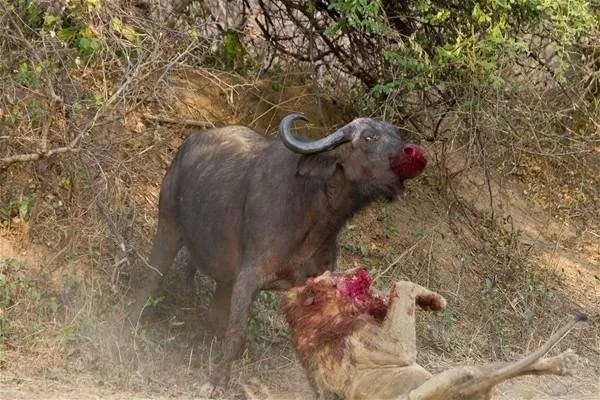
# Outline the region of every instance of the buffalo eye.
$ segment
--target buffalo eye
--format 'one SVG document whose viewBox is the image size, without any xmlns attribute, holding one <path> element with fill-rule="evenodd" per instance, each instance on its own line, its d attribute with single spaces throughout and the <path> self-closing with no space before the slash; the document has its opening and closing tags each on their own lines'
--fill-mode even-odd
<svg viewBox="0 0 600 400">
<path fill-rule="evenodd" d="M 364 140 L 368 142 L 375 141 L 378 139 L 377 136 L 373 135 L 365 135 L 364 138 Z"/>
</svg>

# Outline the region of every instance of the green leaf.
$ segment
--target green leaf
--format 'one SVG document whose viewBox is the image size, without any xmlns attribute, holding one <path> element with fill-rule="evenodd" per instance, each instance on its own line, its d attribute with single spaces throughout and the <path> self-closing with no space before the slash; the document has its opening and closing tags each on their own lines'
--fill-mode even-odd
<svg viewBox="0 0 600 400">
<path fill-rule="evenodd" d="M 94 92 L 93 96 L 94 102 L 97 107 L 99 107 L 103 104 L 104 100 L 104 96 L 99 92 Z"/>
<path fill-rule="evenodd" d="M 88 37 L 84 36 L 79 39 L 78 43 L 78 47 L 81 52 L 86 55 L 90 55 L 91 54 L 100 47 L 100 40 L 94 37 Z"/>
<path fill-rule="evenodd" d="M 61 28 L 56 34 L 57 38 L 63 42 L 67 42 L 72 39 L 74 35 L 74 31 L 72 29 L 68 28 Z"/>
<path fill-rule="evenodd" d="M 450 11 L 446 9 L 439 9 L 438 12 L 431 17 L 430 22 L 431 24 L 438 25 L 446 21 L 450 15 Z"/>
<path fill-rule="evenodd" d="M 83 52 L 88 52 L 91 50 L 90 39 L 89 39 L 85 37 L 81 37 L 79 40 L 78 45 L 79 49 Z"/>
<path fill-rule="evenodd" d="M 57 24 L 58 21 L 58 17 L 48 14 L 44 16 L 44 25 L 50 27 L 51 27 Z"/>
<path fill-rule="evenodd" d="M 19 215 L 22 220 L 26 220 L 27 217 L 30 209 L 30 201 L 27 199 L 23 199 L 25 200 L 20 200 L 18 204 Z"/>
<path fill-rule="evenodd" d="M 481 25 L 486 24 L 491 22 L 492 18 L 483 11 L 478 3 L 476 3 L 473 9 L 472 13 L 472 17 L 475 22 L 479 25 Z"/>
<path fill-rule="evenodd" d="M 113 17 L 111 20 L 111 26 L 114 31 L 122 35 L 126 39 L 133 43 L 137 43 L 138 39 L 138 35 L 133 27 L 125 23 L 123 23 L 121 19 L 117 17 Z"/>
<path fill-rule="evenodd" d="M 85 4 L 87 5 L 88 11 L 92 11 L 96 9 L 100 9 L 101 7 L 101 0 L 85 0 Z"/>
</svg>

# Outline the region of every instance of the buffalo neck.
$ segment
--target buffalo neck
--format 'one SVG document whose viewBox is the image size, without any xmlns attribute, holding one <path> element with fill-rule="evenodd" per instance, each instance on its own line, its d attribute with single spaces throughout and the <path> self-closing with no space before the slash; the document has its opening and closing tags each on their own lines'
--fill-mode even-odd
<svg viewBox="0 0 600 400">
<path fill-rule="evenodd" d="M 338 165 L 332 171 L 326 172 L 327 165 L 302 175 L 297 168 L 301 156 L 290 151 L 279 143 L 274 143 L 272 147 L 264 150 L 276 153 L 277 157 L 271 157 L 272 163 L 257 165 L 263 172 L 260 176 L 269 177 L 272 185 L 271 200 L 275 203 L 286 203 L 285 214 L 281 213 L 282 220 L 289 219 L 301 221 L 306 221 L 306 227 L 311 226 L 313 231 L 310 235 L 317 239 L 327 241 L 334 239 L 347 220 L 381 195 L 380 190 L 365 190 L 370 186 L 349 181 L 343 168 Z M 303 235 L 300 230 L 298 234 Z"/>
<path fill-rule="evenodd" d="M 342 169 L 338 168 L 332 177 L 328 179 L 321 179 L 317 184 L 319 187 L 315 200 L 317 209 L 321 210 L 319 219 L 316 222 L 316 227 L 319 232 L 319 237 L 336 237 L 338 233 L 345 223 L 350 219 L 359 211 L 375 200 L 376 196 L 365 195 L 360 186 L 347 181 Z"/>
</svg>

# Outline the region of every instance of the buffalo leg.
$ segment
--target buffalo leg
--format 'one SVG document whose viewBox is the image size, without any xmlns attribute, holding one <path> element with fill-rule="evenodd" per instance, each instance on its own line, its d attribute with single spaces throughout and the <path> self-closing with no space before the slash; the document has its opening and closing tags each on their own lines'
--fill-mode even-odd
<svg viewBox="0 0 600 400">
<path fill-rule="evenodd" d="M 195 281 L 196 273 L 198 269 L 192 260 L 190 260 L 186 265 L 184 269 L 184 270 L 186 285 L 189 290 L 194 290 L 196 289 L 195 285 Z"/>
<path fill-rule="evenodd" d="M 151 296 L 155 294 L 162 281 L 178 252 L 183 245 L 181 236 L 175 227 L 171 224 L 166 222 L 164 217 L 159 219 L 156 236 L 154 240 L 149 264 L 157 270 L 149 271 L 150 274 L 144 285 L 140 290 L 136 297 L 136 302 L 132 311 L 137 314 L 132 316 L 134 325 L 137 324 L 137 320 L 141 315 L 148 300 Z"/>
<path fill-rule="evenodd" d="M 250 309 L 253 302 L 260 289 L 261 284 L 253 273 L 253 268 L 246 267 L 238 274 L 232 288 L 230 299 L 231 306 L 227 328 L 223 345 L 224 353 L 220 363 L 215 367 L 215 372 L 210 378 L 211 382 L 214 386 L 223 388 L 229 381 L 232 364 L 235 360 L 239 358 L 245 345 L 247 328 Z"/>
<path fill-rule="evenodd" d="M 231 284 L 216 282 L 215 290 L 208 311 L 207 320 L 208 318 L 208 328 L 215 332 L 218 336 L 222 337 L 229 321 L 230 312 L 233 287 Z"/>
</svg>

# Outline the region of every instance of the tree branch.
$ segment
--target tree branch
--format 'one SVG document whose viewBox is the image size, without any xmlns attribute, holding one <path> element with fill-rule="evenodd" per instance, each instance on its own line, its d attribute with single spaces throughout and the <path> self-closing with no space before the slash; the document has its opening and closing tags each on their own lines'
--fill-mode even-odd
<svg viewBox="0 0 600 400">
<path fill-rule="evenodd" d="M 86 129 L 85 129 L 66 146 L 54 148 L 47 151 L 41 151 L 23 154 L 21 154 L 0 158 L 0 170 L 4 170 L 12 164 L 20 162 L 36 161 L 37 160 L 50 157 L 54 155 L 72 152 L 77 152 L 80 150 L 77 146 L 82 137 L 89 132 L 92 128 L 106 125 L 121 119 L 123 117 L 116 117 L 97 123 L 93 123 Z"/>
</svg>

